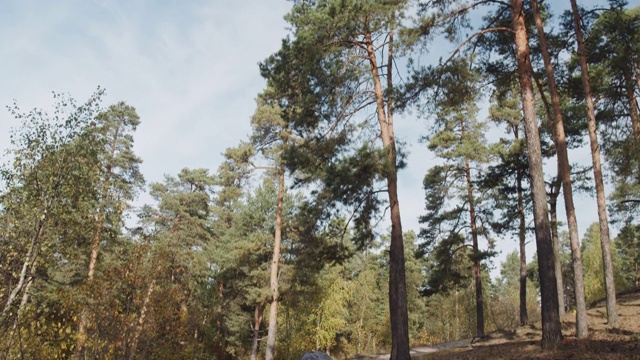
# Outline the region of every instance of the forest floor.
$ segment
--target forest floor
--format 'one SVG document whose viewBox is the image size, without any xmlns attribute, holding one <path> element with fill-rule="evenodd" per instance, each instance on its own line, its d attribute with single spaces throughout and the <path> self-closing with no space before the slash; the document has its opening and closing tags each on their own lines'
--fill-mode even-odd
<svg viewBox="0 0 640 360">
<path fill-rule="evenodd" d="M 558 349 L 550 350 L 544 350 L 540 348 L 541 334 L 541 323 L 519 328 L 513 331 L 498 331 L 488 334 L 485 339 L 473 343 L 469 340 L 461 340 L 454 342 L 417 348 L 412 351 L 412 360 L 471 359 L 625 359 L 640 359 L 640 292 L 636 292 L 617 296 L 617 307 L 620 320 L 620 326 L 614 329 L 607 326 L 605 302 L 601 301 L 588 309 L 589 337 L 585 339 L 576 339 L 575 334 L 575 315 L 571 312 L 565 315 L 562 320 L 563 338 L 562 344 Z M 384 359 L 384 356 L 371 359 Z"/>
</svg>

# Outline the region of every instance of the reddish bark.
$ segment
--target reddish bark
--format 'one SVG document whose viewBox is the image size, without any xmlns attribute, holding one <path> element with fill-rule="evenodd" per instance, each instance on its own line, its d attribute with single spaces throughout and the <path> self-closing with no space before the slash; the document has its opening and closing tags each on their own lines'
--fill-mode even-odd
<svg viewBox="0 0 640 360">
<path fill-rule="evenodd" d="M 604 277 L 604 281 L 606 293 L 606 299 L 607 317 L 609 325 L 614 327 L 618 325 L 618 317 L 616 307 L 616 300 L 615 287 L 613 275 L 613 266 L 611 258 L 609 229 L 603 178 L 601 166 L 600 153 L 592 92 L 584 42 L 581 26 L 580 14 L 575 0 L 571 0 L 571 4 L 573 13 L 575 30 L 578 48 L 578 57 L 581 68 L 582 78 L 585 94 L 585 99 L 587 110 L 588 131 L 589 135 L 597 199 L 601 246 L 603 259 Z"/>
<path fill-rule="evenodd" d="M 542 348 L 556 348 L 562 339 L 560 321 L 558 311 L 558 302 L 555 278 L 554 260 L 546 200 L 546 193 L 542 168 L 542 160 L 540 140 L 534 100 L 529 47 L 524 14 L 521 0 L 511 0 L 511 6 L 518 73 L 521 91 L 521 99 L 523 107 L 531 184 L 537 250 L 541 289 L 542 321 Z"/>
<path fill-rule="evenodd" d="M 393 123 L 392 99 L 388 97 L 385 110 L 384 94 L 380 78 L 378 63 L 371 33 L 367 32 L 365 36 L 366 49 L 373 79 L 377 118 L 379 122 L 383 147 L 387 150 L 388 158 L 391 169 L 387 177 L 387 189 L 389 200 L 391 223 L 391 236 L 389 270 L 389 298 L 392 333 L 392 343 L 391 360 L 410 359 L 406 281 L 403 237 L 397 187 L 396 148 Z M 388 41 L 387 78 L 387 92 L 391 92 L 392 88 L 393 60 L 393 32 L 391 30 Z"/>
</svg>

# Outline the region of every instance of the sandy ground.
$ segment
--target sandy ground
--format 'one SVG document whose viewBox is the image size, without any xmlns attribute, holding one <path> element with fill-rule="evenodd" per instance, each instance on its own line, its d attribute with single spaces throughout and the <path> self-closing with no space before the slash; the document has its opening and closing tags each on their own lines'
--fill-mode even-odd
<svg viewBox="0 0 640 360">
<path fill-rule="evenodd" d="M 620 327 L 613 329 L 608 327 L 606 323 L 606 310 L 602 301 L 588 310 L 588 317 L 590 333 L 588 339 L 575 339 L 575 315 L 571 312 L 562 319 L 563 333 L 564 338 L 560 347 L 554 350 L 542 350 L 540 346 L 541 333 L 540 324 L 520 328 L 513 331 L 499 331 L 490 334 L 482 341 L 471 344 L 469 340 L 444 344 L 416 349 L 412 359 L 426 360 L 437 359 L 591 359 L 640 359 L 640 292 L 618 296 L 617 307 L 620 319 Z M 388 355 L 384 357 L 378 357 L 372 359 L 389 359 Z"/>
<path fill-rule="evenodd" d="M 441 350 L 446 349 L 458 348 L 462 347 L 466 347 L 470 346 L 472 339 L 464 339 L 428 346 L 418 347 L 411 350 L 411 357 L 417 359 L 421 359 L 423 355 L 434 353 Z M 386 360 L 390 359 L 390 354 L 384 354 L 365 358 L 365 360 Z"/>
</svg>

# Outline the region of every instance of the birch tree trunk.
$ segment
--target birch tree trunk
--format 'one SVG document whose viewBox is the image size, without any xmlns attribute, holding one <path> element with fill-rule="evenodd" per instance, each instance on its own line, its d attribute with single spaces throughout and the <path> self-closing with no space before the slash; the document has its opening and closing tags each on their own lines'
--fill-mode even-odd
<svg viewBox="0 0 640 360">
<path fill-rule="evenodd" d="M 11 334 L 9 336 L 9 342 L 7 348 L 9 352 L 12 347 L 13 341 L 13 337 L 17 329 L 19 331 L 18 327 L 20 324 L 20 318 L 24 308 L 28 302 L 30 289 L 34 281 L 33 276 L 34 266 L 31 266 L 31 270 L 30 272 L 31 276 L 26 282 L 22 296 L 14 322 L 11 330 Z"/>
<path fill-rule="evenodd" d="M 18 282 L 10 294 L 0 316 L 0 324 L 2 324 L 6 318 L 14 302 L 18 295 L 23 289 L 27 280 L 27 275 L 29 267 L 31 266 L 37 252 L 37 245 L 44 229 L 44 217 L 38 222 L 38 228 L 35 235 L 33 237 L 19 276 Z"/>
</svg>

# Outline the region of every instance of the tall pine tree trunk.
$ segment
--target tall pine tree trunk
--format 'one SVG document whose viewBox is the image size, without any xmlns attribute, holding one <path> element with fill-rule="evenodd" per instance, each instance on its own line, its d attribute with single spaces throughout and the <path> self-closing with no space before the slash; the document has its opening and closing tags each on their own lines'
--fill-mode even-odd
<svg viewBox="0 0 640 360">
<path fill-rule="evenodd" d="M 581 339 L 588 336 L 587 316 L 584 292 L 583 270 L 578 229 L 572 191 L 571 175 L 564 126 L 561 112 L 560 99 L 556 84 L 553 68 L 537 0 L 532 0 L 532 5 L 541 48 L 552 102 L 553 116 L 552 129 L 557 154 L 558 174 L 561 180 L 570 239 L 574 277 L 574 288 L 576 303 L 576 336 Z M 562 279 L 561 272 L 556 272 L 557 279 Z M 554 256 L 558 256 L 560 252 L 556 250 Z M 564 310 L 564 300 L 561 306 Z M 558 288 L 559 295 L 562 288 Z M 558 248 L 556 237 L 556 248 Z M 555 259 L 558 264 L 559 259 Z"/>
<path fill-rule="evenodd" d="M 558 308 L 558 303 L 554 264 L 554 260 L 547 207 L 546 194 L 542 164 L 541 147 L 534 99 L 530 58 L 522 0 L 511 0 L 511 6 L 518 74 L 521 90 L 521 98 L 523 107 L 530 176 L 535 228 L 541 291 L 542 319 L 542 348 L 556 348 L 560 343 L 562 336 Z"/>
<path fill-rule="evenodd" d="M 362 338 L 364 327 L 364 321 L 366 306 L 368 299 L 369 295 L 367 291 L 362 291 L 361 309 L 358 324 L 357 333 L 356 354 L 362 354 Z M 365 256 L 361 264 L 360 272 L 364 274 L 368 261 L 368 254 L 365 249 L 364 257 Z M 368 345 L 368 340 L 365 346 L 365 350 Z"/>
<path fill-rule="evenodd" d="M 552 213 L 551 218 L 551 223 L 555 222 L 555 225 L 552 225 L 552 243 L 555 262 L 556 284 L 558 291 L 559 316 L 562 318 L 566 312 L 566 308 L 564 290 L 564 283 L 562 273 L 562 265 L 560 259 L 560 247 L 557 226 L 557 215 Z"/>
<path fill-rule="evenodd" d="M 251 360 L 257 360 L 257 355 L 259 348 L 259 334 L 260 324 L 262 321 L 264 309 L 264 304 L 257 304 L 255 310 L 254 315 L 253 334 L 252 349 L 251 356 Z"/>
<path fill-rule="evenodd" d="M 224 281 L 221 279 L 219 283 L 218 290 L 218 297 L 219 299 L 217 309 L 217 315 L 216 324 L 218 331 L 217 360 L 223 360 L 226 350 L 226 346 L 224 334 L 226 329 L 223 329 L 223 313 L 222 309 L 224 291 Z"/>
<path fill-rule="evenodd" d="M 392 333 L 392 341 L 391 360 L 402 360 L 410 358 L 407 300 L 407 293 L 405 275 L 404 247 L 397 186 L 396 148 L 393 123 L 392 94 L 393 84 L 392 80 L 393 68 L 393 32 L 391 30 L 388 41 L 387 76 L 387 90 L 388 96 L 385 109 L 384 92 L 382 87 L 376 55 L 376 50 L 373 45 L 371 33 L 365 33 L 365 41 L 374 87 L 377 118 L 379 122 L 383 147 L 387 151 L 390 168 L 387 178 L 387 189 L 389 200 L 391 223 L 391 236 L 389 270 L 389 302 Z"/>
<path fill-rule="evenodd" d="M 103 202 L 98 212 L 96 225 L 92 242 L 87 281 L 87 285 L 90 286 L 93 282 L 99 249 L 100 240 L 104 222 L 105 209 L 106 205 L 104 203 L 107 193 L 107 184 L 111 169 L 109 167 L 107 175 L 107 180 L 104 184 L 102 190 Z M 88 307 L 85 304 L 82 308 L 78 328 L 78 333 L 74 357 L 78 360 L 82 358 L 82 354 L 86 342 L 87 334 L 87 328 L 90 316 Z"/>
<path fill-rule="evenodd" d="M 527 274 L 526 251 L 526 222 L 524 205 L 523 184 L 523 173 L 522 164 L 518 161 L 516 173 L 517 196 L 518 206 L 519 228 L 518 235 L 519 239 L 520 261 L 519 292 L 520 314 L 520 326 L 524 326 L 528 324 L 527 299 Z M 514 135 L 516 139 L 519 139 L 519 133 L 517 125 L 514 129 Z"/>
<path fill-rule="evenodd" d="M 148 306 L 152 295 L 155 289 L 156 281 L 157 280 L 153 279 L 149 287 L 145 296 L 139 318 L 135 329 L 133 338 L 131 344 L 129 348 L 129 360 L 134 360 L 136 355 L 137 347 L 139 340 L 145 321 L 146 315 L 148 312 Z"/>
<path fill-rule="evenodd" d="M 633 67 L 636 81 L 639 91 L 640 89 L 640 68 L 638 65 L 638 60 L 637 56 L 633 56 L 631 60 Z"/>
<path fill-rule="evenodd" d="M 554 265 L 556 276 L 556 280 L 559 308 L 559 315 L 560 317 L 564 316 L 565 312 L 564 287 L 562 276 L 562 268 L 560 258 L 560 251 L 558 233 L 557 204 L 557 199 L 562 184 L 558 181 L 555 181 L 552 187 L 551 193 L 549 195 L 549 208 L 551 227 L 551 233 L 554 258 Z"/>
<path fill-rule="evenodd" d="M 638 112 L 638 104 L 636 100 L 635 91 L 635 85 L 633 80 L 633 76 L 630 69 L 623 69 L 624 77 L 627 100 L 629 103 L 629 111 L 630 117 L 632 121 L 632 132 L 634 140 L 640 140 L 640 116 Z"/>
<path fill-rule="evenodd" d="M 102 231 L 103 229 L 107 204 L 106 203 L 114 164 L 110 162 L 106 165 L 105 175 L 101 191 L 100 205 L 97 216 L 95 228 L 91 245 L 91 251 L 87 276 L 87 285 L 90 286 L 93 282 L 99 249 Z M 90 315 L 88 306 L 85 304 L 82 308 L 78 328 L 78 333 L 74 357 L 77 360 L 81 359 L 87 337 L 87 327 Z M 117 142 L 119 134 L 120 124 L 115 129 L 110 149 L 110 157 L 111 159 L 115 156 Z"/>
<path fill-rule="evenodd" d="M 551 189 L 549 195 L 549 212 L 551 227 L 551 233 L 554 256 L 554 264 L 556 276 L 557 291 L 559 308 L 559 316 L 561 317 L 565 315 L 565 310 L 564 287 L 562 275 L 562 266 L 560 256 L 560 249 L 558 235 L 557 201 L 562 185 L 558 174 L 558 178 L 551 185 Z M 539 91 L 540 96 L 544 106 L 548 121 L 551 126 L 553 132 L 555 131 L 554 126 L 555 122 L 552 113 L 551 106 L 548 101 L 545 94 L 544 89 L 538 78 L 534 76 L 534 80 Z M 561 172 L 560 165 L 558 162 L 557 171 L 559 175 Z"/>
<path fill-rule="evenodd" d="M 269 314 L 269 319 L 266 350 L 265 360 L 273 360 L 275 356 L 275 347 L 277 324 L 277 308 L 279 297 L 278 270 L 279 266 L 281 245 L 282 229 L 282 217 L 284 197 L 284 182 L 285 170 L 284 166 L 280 165 L 278 177 L 278 187 L 277 204 L 273 253 L 270 272 L 270 285 L 273 297 L 270 305 Z"/>
<path fill-rule="evenodd" d="M 473 275 L 475 284 L 476 304 L 476 337 L 484 337 L 484 309 L 480 262 L 480 255 L 478 243 L 478 239 L 475 208 L 471 178 L 470 163 L 468 157 L 465 157 L 465 171 L 470 220 L 472 238 L 473 258 Z M 462 136 L 464 137 L 464 127 Z"/>
<path fill-rule="evenodd" d="M 592 160 L 597 198 L 598 214 L 600 229 L 601 246 L 603 259 L 604 277 L 604 281 L 606 293 L 606 303 L 608 324 L 614 327 L 618 325 L 618 317 L 616 307 L 616 297 L 613 273 L 613 267 L 610 248 L 609 228 L 606 204 L 606 199 L 601 165 L 599 144 L 598 144 L 596 120 L 588 67 L 586 59 L 586 55 L 579 11 L 575 0 L 571 0 L 571 4 L 573 13 L 575 30 L 578 48 L 578 55 L 581 68 L 587 111 L 588 129 L 591 148 Z"/>
</svg>

